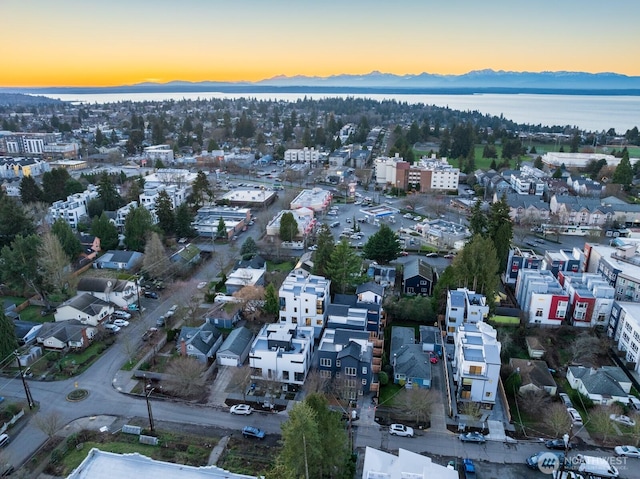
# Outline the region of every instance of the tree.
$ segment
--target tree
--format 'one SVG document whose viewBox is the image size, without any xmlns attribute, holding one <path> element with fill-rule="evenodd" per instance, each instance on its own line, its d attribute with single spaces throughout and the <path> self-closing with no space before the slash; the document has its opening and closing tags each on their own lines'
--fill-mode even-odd
<svg viewBox="0 0 640 479">
<path fill-rule="evenodd" d="M 111 179 L 107 173 L 103 172 L 97 185 L 98 195 L 102 202 L 104 207 L 108 211 L 116 211 L 122 204 L 122 199 Z"/>
<path fill-rule="evenodd" d="M 4 282 L 17 291 L 21 291 L 42 294 L 41 286 L 42 282 L 42 278 L 38 267 L 38 263 L 33 259 L 38 257 L 38 247 L 40 246 L 41 240 L 39 236 L 34 234 L 27 236 L 16 236 L 10 246 L 4 246 L 0 252 L 0 256 L 3 266 L 0 270 L 3 282 Z"/>
<path fill-rule="evenodd" d="M 475 235 L 472 239 L 456 257 L 453 262 L 454 278 L 458 285 L 466 287 L 486 296 L 489 301 L 493 301 L 498 287 L 498 277 L 499 267 L 496 250 L 490 238 L 486 238 L 480 235 Z"/>
<path fill-rule="evenodd" d="M 66 199 L 65 190 L 65 184 L 71 177 L 66 169 L 60 168 L 54 168 L 53 170 L 45 172 L 42 177 L 42 191 L 43 189 L 44 200 L 50 204 L 58 200 L 62 200 Z"/>
<path fill-rule="evenodd" d="M 180 357 L 172 360 L 169 364 L 165 373 L 168 379 L 162 383 L 166 385 L 166 389 L 175 395 L 184 398 L 192 398 L 203 392 L 204 388 L 203 374 L 206 368 L 206 364 L 200 362 L 196 359 L 191 357 Z"/>
<path fill-rule="evenodd" d="M 363 247 L 364 256 L 381 264 L 386 264 L 395 259 L 400 255 L 401 249 L 398 236 L 387 224 L 382 224 L 377 232 L 370 237 Z"/>
<path fill-rule="evenodd" d="M 469 220 L 469 229 L 472 236 L 479 234 L 484 235 L 487 229 L 488 225 L 488 221 L 487 217 L 485 213 L 482 209 L 482 203 L 483 203 L 481 199 L 477 199 L 473 206 L 471 210 L 471 214 Z"/>
<path fill-rule="evenodd" d="M 197 232 L 195 230 L 192 225 L 194 218 L 194 216 L 190 209 L 186 203 L 181 203 L 175 210 L 175 232 L 176 236 L 180 238 L 184 237 L 189 238 L 195 236 Z"/>
<path fill-rule="evenodd" d="M 556 438 L 568 432 L 571 427 L 571 420 L 564 405 L 559 403 L 553 403 L 545 410 L 544 423 L 553 433 Z"/>
<path fill-rule="evenodd" d="M 13 321 L 5 315 L 3 307 L 0 311 L 0 356 L 3 360 L 14 353 L 18 348 L 18 344 L 15 333 L 15 327 Z"/>
<path fill-rule="evenodd" d="M 38 247 L 37 263 L 42 274 L 43 282 L 43 286 L 48 292 L 55 293 L 61 293 L 74 288 L 77 282 L 76 278 L 72 273 L 70 266 L 70 260 L 57 236 L 52 232 L 43 234 L 42 240 Z"/>
<path fill-rule="evenodd" d="M 258 248 L 255 241 L 252 237 L 248 237 L 243 243 L 240 250 L 240 254 L 243 260 L 249 260 L 256 256 L 258 252 Z"/>
<path fill-rule="evenodd" d="M 58 411 L 54 410 L 46 413 L 40 411 L 35 415 L 34 420 L 36 425 L 42 432 L 46 434 L 49 439 L 53 438 L 56 434 L 62 427 L 64 424 L 64 420 Z"/>
<path fill-rule="evenodd" d="M 620 184 L 627 190 L 629 189 L 633 180 L 633 170 L 630 163 L 628 151 L 625 147 L 623 155 L 619 163 L 614 172 L 612 180 L 613 184 Z"/>
<path fill-rule="evenodd" d="M 165 278 L 171 273 L 172 265 L 168 258 L 159 235 L 155 232 L 151 232 L 144 248 L 143 271 L 149 274 L 151 277 L 156 279 Z"/>
<path fill-rule="evenodd" d="M 158 194 L 156 202 L 155 210 L 158 221 L 158 225 L 165 235 L 169 235 L 174 232 L 175 224 L 175 217 L 173 207 L 173 203 L 169 195 L 165 189 L 162 189 Z"/>
<path fill-rule="evenodd" d="M 334 237 L 329 227 L 325 222 L 319 228 L 316 238 L 316 243 L 317 249 L 313 253 L 313 274 L 322 276 L 326 276 L 326 267 L 329 262 L 331 255 L 335 248 L 335 242 Z"/>
<path fill-rule="evenodd" d="M 432 409 L 436 401 L 435 395 L 432 390 L 414 387 L 410 389 L 404 388 L 399 395 L 398 399 L 394 401 L 394 406 L 398 408 L 411 417 L 417 424 L 426 424 L 430 417 Z"/>
<path fill-rule="evenodd" d="M 408 321 L 413 321 L 423 323 L 432 323 L 437 319 L 433 309 L 432 302 L 430 298 L 419 296 L 405 297 L 398 299 L 391 296 L 385 303 L 384 308 L 388 315 L 395 320 Z"/>
<path fill-rule="evenodd" d="M 245 318 L 249 320 L 255 320 L 261 316 L 265 297 L 265 289 L 261 286 L 244 285 L 239 291 L 233 293 L 233 296 L 241 300 L 243 306 L 242 313 Z"/>
<path fill-rule="evenodd" d="M 59 241 L 61 246 L 69 260 L 74 260 L 82 251 L 82 246 L 79 240 L 67 222 L 60 218 L 59 218 L 53 223 L 51 231 L 56 236 Z"/>
<path fill-rule="evenodd" d="M 17 236 L 27 236 L 35 232 L 35 226 L 31 220 L 27 215 L 24 208 L 18 204 L 11 198 L 3 195 L 0 199 L 0 247 L 10 245 Z"/>
<path fill-rule="evenodd" d="M 326 266 L 327 275 L 332 281 L 331 286 L 337 291 L 341 293 L 345 293 L 346 289 L 354 283 L 360 271 L 362 262 L 360 257 L 352 250 L 347 241 L 343 239 L 334 249 Z"/>
<path fill-rule="evenodd" d="M 42 190 L 35 181 L 32 176 L 24 176 L 20 183 L 20 197 L 23 204 L 43 201 L 44 197 L 44 194 Z"/>
<path fill-rule="evenodd" d="M 272 316 L 277 316 L 279 311 L 279 300 L 278 293 L 273 283 L 269 283 L 265 289 L 265 304 L 263 310 L 268 314 Z"/>
<path fill-rule="evenodd" d="M 510 208 L 504 195 L 498 202 L 492 203 L 489 213 L 488 234 L 495 248 L 498 264 L 504 267 L 506 264 L 513 236 L 513 225 L 509 214 Z"/>
<path fill-rule="evenodd" d="M 606 443 L 610 435 L 615 432 L 614 425 L 610 418 L 610 414 L 614 412 L 611 407 L 600 405 L 592 409 L 589 413 L 589 421 L 590 425 L 596 432 L 602 436 L 602 441 Z"/>
<path fill-rule="evenodd" d="M 192 195 L 193 203 L 196 208 L 202 207 L 205 203 L 205 201 L 209 201 L 213 199 L 213 191 L 206 175 L 202 170 L 199 170 L 195 179 L 192 186 Z"/>
<path fill-rule="evenodd" d="M 65 183 L 65 188 L 64 192 L 66 197 L 76 194 L 84 192 L 86 188 L 82 183 L 74 178 L 69 178 Z"/>
<path fill-rule="evenodd" d="M 127 248 L 136 251 L 141 251 L 144 249 L 147 234 L 152 230 L 153 225 L 150 212 L 142 206 L 138 206 L 130 209 L 125 219 L 124 231 L 125 237 L 124 242 Z"/>
<path fill-rule="evenodd" d="M 520 407 L 524 410 L 532 417 L 540 417 L 544 416 L 544 412 L 550 403 L 550 398 L 547 392 L 543 390 L 528 390 L 523 392 L 519 392 L 517 398 L 518 402 L 521 406 Z"/>
<path fill-rule="evenodd" d="M 105 251 L 116 249 L 119 243 L 118 232 L 117 228 L 109 219 L 105 212 L 104 212 L 99 216 L 94 217 L 91 224 L 90 233 L 94 236 L 100 239 L 101 249 Z"/>
<path fill-rule="evenodd" d="M 292 241 L 298 234 L 298 224 L 292 212 L 286 212 L 281 215 L 280 223 L 279 236 L 282 241 Z"/>
<path fill-rule="evenodd" d="M 224 220 L 221 215 L 218 223 L 216 237 L 219 238 L 228 238 L 227 230 L 226 225 Z"/>
</svg>

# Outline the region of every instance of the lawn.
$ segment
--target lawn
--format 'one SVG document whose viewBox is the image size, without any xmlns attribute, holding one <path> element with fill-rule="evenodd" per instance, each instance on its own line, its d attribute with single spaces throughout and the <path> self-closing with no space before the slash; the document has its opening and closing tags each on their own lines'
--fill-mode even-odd
<svg viewBox="0 0 640 479">
<path fill-rule="evenodd" d="M 285 273 L 289 273 L 295 266 L 292 262 L 288 261 L 277 263 L 271 261 L 267 261 L 267 272 L 277 271 Z"/>
<path fill-rule="evenodd" d="M 393 378 L 388 378 L 390 379 L 390 383 L 380 388 L 379 405 L 392 406 L 393 404 L 393 398 L 403 390 L 403 386 L 391 382 Z"/>
</svg>

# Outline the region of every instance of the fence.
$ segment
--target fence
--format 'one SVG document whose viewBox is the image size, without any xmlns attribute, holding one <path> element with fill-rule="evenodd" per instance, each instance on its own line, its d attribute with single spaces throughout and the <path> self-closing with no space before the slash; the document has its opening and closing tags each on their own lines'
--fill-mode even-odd
<svg viewBox="0 0 640 479">
<path fill-rule="evenodd" d="M 25 415 L 24 410 L 21 410 L 18 414 L 14 415 L 10 421 L 4 423 L 0 429 L 0 434 L 5 433 L 5 432 L 8 428 L 10 426 L 14 424 L 21 418 Z"/>
</svg>

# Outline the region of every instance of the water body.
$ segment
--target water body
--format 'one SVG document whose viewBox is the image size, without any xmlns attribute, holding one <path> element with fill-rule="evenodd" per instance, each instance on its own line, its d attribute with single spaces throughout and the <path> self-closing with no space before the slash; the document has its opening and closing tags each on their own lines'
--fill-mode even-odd
<svg viewBox="0 0 640 479">
<path fill-rule="evenodd" d="M 379 101 L 390 100 L 412 104 L 434 105 L 464 111 L 477 111 L 483 114 L 502 116 L 517 123 L 548 126 L 575 126 L 583 130 L 596 132 L 607 131 L 613 127 L 618 134 L 623 134 L 628 130 L 640 125 L 640 96 L 619 96 L 532 94 L 442 94 L 333 94 L 311 93 L 232 93 L 210 92 L 154 92 L 150 93 L 93 93 L 51 94 L 47 95 L 64 101 L 101 104 L 128 101 L 132 102 L 178 100 L 254 98 L 260 100 L 287 101 L 292 102 L 305 97 L 313 99 L 336 97 L 368 98 Z"/>
</svg>

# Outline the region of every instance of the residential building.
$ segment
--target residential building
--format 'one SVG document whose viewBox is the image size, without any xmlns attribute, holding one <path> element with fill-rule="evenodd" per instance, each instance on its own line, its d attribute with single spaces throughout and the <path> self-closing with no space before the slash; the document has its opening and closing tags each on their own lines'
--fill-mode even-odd
<svg viewBox="0 0 640 479">
<path fill-rule="evenodd" d="M 240 290 L 246 286 L 263 286 L 265 282 L 265 276 L 266 270 L 262 269 L 244 268 L 237 268 L 229 274 L 225 283 L 227 294 L 232 294 Z"/>
<path fill-rule="evenodd" d="M 182 268 L 189 269 L 194 267 L 199 264 L 202 259 L 201 255 L 202 251 L 194 244 L 186 244 L 181 247 L 169 257 L 170 261 Z"/>
<path fill-rule="evenodd" d="M 583 271 L 600 273 L 615 290 L 614 298 L 618 301 L 640 302 L 640 256 L 637 251 L 637 245 L 619 238 L 612 241 L 612 246 L 607 246 L 589 243 L 585 243 L 584 250 L 584 260 Z"/>
<path fill-rule="evenodd" d="M 284 161 L 287 163 L 297 163 L 295 162 L 305 163 L 313 165 L 317 164 L 320 161 L 321 155 L 319 151 L 312 147 L 311 148 L 305 147 L 301 149 L 287 149 L 284 154 Z"/>
<path fill-rule="evenodd" d="M 396 173 L 396 182 L 398 187 L 406 191 L 415 190 L 424 193 L 428 193 L 441 191 L 457 191 L 458 189 L 460 174 L 460 170 L 451 166 L 448 162 L 446 158 L 436 159 L 435 154 L 430 158 L 422 158 L 416 163 L 410 166 L 405 180 Z"/>
<path fill-rule="evenodd" d="M 98 331 L 97 327 L 92 327 L 75 320 L 66 320 L 64 321 L 43 323 L 42 327 L 38 330 L 36 341 L 46 349 L 51 350 L 61 351 L 69 349 L 83 349 L 89 346 Z"/>
<path fill-rule="evenodd" d="M 108 250 L 93 263 L 93 267 L 99 269 L 109 269 L 129 271 L 143 261 L 144 254 L 136 251 L 112 250 Z"/>
<path fill-rule="evenodd" d="M 587 225 L 602 226 L 614 219 L 615 213 L 613 207 L 606 205 L 602 205 L 600 199 L 565 195 L 564 196 L 554 195 L 550 198 L 549 207 L 551 214 L 556 216 L 561 225 Z"/>
<path fill-rule="evenodd" d="M 25 345 L 33 343 L 36 339 L 41 328 L 44 323 L 39 323 L 27 321 L 18 320 L 13 320 L 14 332 L 19 345 Z"/>
<path fill-rule="evenodd" d="M 156 161 L 158 161 L 168 165 L 172 163 L 174 159 L 174 154 L 171 145 L 167 144 L 162 144 L 158 145 L 149 146 L 144 148 L 143 153 L 144 157 L 150 162 L 149 166 L 154 166 Z"/>
<path fill-rule="evenodd" d="M 233 207 L 248 208 L 246 207 L 259 208 L 265 208 L 274 202 L 278 198 L 277 191 L 262 187 L 258 188 L 234 188 L 223 195 L 221 199 Z"/>
<path fill-rule="evenodd" d="M 484 321 L 488 317 L 489 311 L 489 307 L 485 296 L 477 293 L 466 288 L 459 288 L 455 290 L 448 290 L 447 295 L 447 303 L 445 317 L 446 333 L 447 337 L 454 337 L 458 329 L 461 325 L 469 323 L 473 324 Z"/>
<path fill-rule="evenodd" d="M 509 179 L 512 190 L 519 195 L 525 195 L 542 196 L 545 188 L 545 183 L 544 179 L 547 175 L 540 170 L 526 166 L 523 166 L 519 172 L 512 172 Z"/>
<path fill-rule="evenodd" d="M 522 249 L 518 247 L 512 247 L 509 252 L 506 269 L 503 274 L 503 282 L 508 285 L 514 286 L 516 283 L 519 271 L 523 269 L 530 270 L 541 270 L 543 263 L 543 257 L 539 255 L 533 250 Z"/>
<path fill-rule="evenodd" d="M 526 314 L 528 323 L 552 326 L 560 326 L 567 317 L 569 302 L 569 297 L 558 281 L 549 270 L 520 270 L 516 284 L 515 296 L 520 308 Z"/>
<path fill-rule="evenodd" d="M 0 157 L 0 178 L 7 179 L 21 179 L 25 177 L 36 177 L 40 176 L 46 172 L 50 171 L 49 165 L 45 160 L 38 158 L 10 157 Z"/>
<path fill-rule="evenodd" d="M 404 294 L 413 294 L 427 296 L 431 296 L 434 287 L 437 280 L 437 272 L 431 265 L 421 258 L 416 258 L 404 265 L 402 288 Z"/>
<path fill-rule="evenodd" d="M 216 237 L 218 234 L 218 228 L 221 218 L 225 228 L 227 237 L 229 240 L 236 234 L 242 231 L 247 227 L 252 217 L 250 208 L 206 206 L 199 209 L 192 224 L 200 236 Z"/>
<path fill-rule="evenodd" d="M 279 316 L 280 323 L 312 327 L 314 332 L 313 337 L 320 338 L 327 319 L 328 307 L 330 303 L 330 285 L 331 281 L 321 276 L 313 275 L 304 276 L 290 274 L 283 282 L 279 290 L 279 303 L 280 307 Z"/>
<path fill-rule="evenodd" d="M 416 387 L 429 389 L 431 387 L 432 375 L 430 358 L 423 348 L 422 344 L 415 343 L 415 330 L 410 327 L 393 326 L 392 329 L 390 351 L 390 359 L 393 367 L 394 383 L 403 385 L 407 388 L 411 388 Z"/>
<path fill-rule="evenodd" d="M 249 364 L 252 369 L 252 378 L 263 379 L 289 384 L 303 385 L 309 370 L 314 350 L 314 329 L 310 327 L 292 324 L 274 323 L 264 325 L 253 342 L 251 348 L 249 356 Z"/>
<path fill-rule="evenodd" d="M 513 193 L 506 193 L 502 190 L 496 190 L 493 195 L 492 200 L 493 204 L 504 198 L 509 208 L 509 218 L 516 224 L 540 224 L 549 222 L 551 214 L 549 204 L 540 197 L 533 195 L 520 195 Z"/>
<path fill-rule="evenodd" d="M 434 326 L 419 325 L 419 341 L 422 346 L 422 350 L 427 353 L 432 352 L 440 357 L 444 354 L 442 342 L 442 335 L 440 329 Z"/>
<path fill-rule="evenodd" d="M 534 393 L 543 391 L 552 396 L 556 396 L 557 392 L 557 385 L 553 377 L 549 371 L 549 367 L 546 361 L 541 360 L 527 359 L 511 358 L 509 363 L 515 374 L 520 375 L 521 383 L 518 393 L 523 393 L 530 392 Z"/>
<path fill-rule="evenodd" d="M 573 326 L 592 327 L 597 326 L 606 327 L 614 302 L 615 290 L 608 283 L 603 276 L 598 273 L 586 273 L 560 272 L 558 276 L 559 281 L 566 291 L 569 297 L 569 312 L 568 319 Z"/>
<path fill-rule="evenodd" d="M 29 156 L 33 155 L 42 156 L 45 150 L 45 145 L 56 142 L 58 138 L 58 134 L 54 133 L 11 132 L 0 135 L 0 154 L 3 155 Z"/>
<path fill-rule="evenodd" d="M 280 223 L 282 216 L 286 213 L 292 213 L 298 227 L 298 234 L 296 238 L 305 238 L 313 231 L 316 224 L 316 221 L 313 210 L 304 207 L 293 210 L 282 210 L 275 215 L 266 227 L 266 232 L 267 236 L 275 237 L 279 236 L 280 230 Z"/>
<path fill-rule="evenodd" d="M 89 202 L 93 199 L 98 198 L 98 190 L 94 185 L 90 185 L 84 192 L 71 195 L 67 197 L 66 201 L 60 200 L 54 202 L 49 208 L 50 223 L 54 223 L 57 219 L 62 219 L 74 229 L 76 229 L 81 219 L 87 218 L 87 207 Z"/>
<path fill-rule="evenodd" d="M 640 304 L 627 302 L 615 301 L 612 310 L 607 331 L 608 336 L 612 338 L 616 342 L 618 351 L 624 353 L 624 359 L 630 369 L 640 373 Z"/>
<path fill-rule="evenodd" d="M 454 382 L 456 386 L 455 397 L 458 403 L 471 402 L 480 404 L 482 408 L 489 409 L 493 408 L 497 399 L 498 384 L 500 379 L 501 358 L 500 360 L 501 345 L 497 338 L 497 332 L 492 326 L 484 322 L 462 324 L 455 335 L 455 353 L 453 362 L 454 370 Z"/>
<path fill-rule="evenodd" d="M 375 178 L 376 184 L 382 186 L 400 186 L 400 184 L 405 185 L 404 172 L 409 170 L 409 163 L 407 162 L 396 153 L 394 157 L 379 157 L 374 160 Z M 398 176 L 398 170 L 401 172 Z"/>
<path fill-rule="evenodd" d="M 176 349 L 182 357 L 191 357 L 196 359 L 202 363 L 206 363 L 212 360 L 223 341 L 222 333 L 209 321 L 206 321 L 198 327 L 182 327 L 178 336 Z"/>
<path fill-rule="evenodd" d="M 395 285 L 396 277 L 396 267 L 394 266 L 380 265 L 372 261 L 367 270 L 367 276 L 373 279 L 374 283 L 378 284 L 384 287 L 391 286 Z"/>
<path fill-rule="evenodd" d="M 229 366 L 238 367 L 242 366 L 248 357 L 254 337 L 254 334 L 247 327 L 241 326 L 232 330 L 219 348 L 216 355 L 216 360 L 220 366 Z"/>
<path fill-rule="evenodd" d="M 106 302 L 111 303 L 115 306 L 123 309 L 127 309 L 129 304 L 134 303 L 138 301 L 138 288 L 135 282 L 130 281 L 106 278 L 95 278 L 82 276 L 78 281 L 77 290 L 77 294 L 87 293 Z"/>
<path fill-rule="evenodd" d="M 547 250 L 544 255 L 542 269 L 551 271 L 557 279 L 559 272 L 570 272 L 575 273 L 579 272 L 583 261 L 582 256 L 583 255 L 577 248 L 574 250 Z"/>
<path fill-rule="evenodd" d="M 110 303 L 86 293 L 76 295 L 59 306 L 53 316 L 56 322 L 72 320 L 76 320 L 85 325 L 96 326 L 100 324 L 105 320 L 113 313 L 114 309 Z"/>
<path fill-rule="evenodd" d="M 432 478 L 445 479 L 459 479 L 459 472 L 433 462 L 430 457 L 400 448 L 397 456 L 366 446 L 363 468 L 362 479 L 428 479 Z"/>
<path fill-rule="evenodd" d="M 384 286 L 373 282 L 367 282 L 357 286 L 356 291 L 356 295 L 359 302 L 366 303 L 370 303 L 381 304 L 384 297 Z"/>
<path fill-rule="evenodd" d="M 154 211 L 155 212 L 159 195 L 161 191 L 165 191 L 172 202 L 172 206 L 174 209 L 184 203 L 190 191 L 190 187 L 173 185 L 163 185 L 165 184 L 151 187 L 145 186 L 144 191 L 140 194 L 139 199 L 140 204 L 150 211 Z"/>
<path fill-rule="evenodd" d="M 332 198 L 332 193 L 321 188 L 314 188 L 312 189 L 304 189 L 290 202 L 290 210 L 296 210 L 300 208 L 307 208 L 317 213 L 325 212 L 331 204 Z"/>
<path fill-rule="evenodd" d="M 627 403 L 632 384 L 630 380 L 622 369 L 616 366 L 603 366 L 597 369 L 580 366 L 568 366 L 566 378 L 570 386 L 582 394 L 588 397 L 596 404 L 607 405 L 611 405 L 616 402 Z"/>
<path fill-rule="evenodd" d="M 204 315 L 206 321 L 207 321 L 219 328 L 230 329 L 234 327 L 238 321 L 242 320 L 242 312 L 244 305 L 239 302 L 228 301 L 230 302 L 221 302 L 215 303 Z"/>
<path fill-rule="evenodd" d="M 124 229 L 126 218 L 130 211 L 138 207 L 137 201 L 133 201 L 129 203 L 116 210 L 115 217 L 115 225 L 121 233 Z M 157 217 L 155 212 L 151 212 L 152 220 L 153 224 L 157 223 Z"/>
<path fill-rule="evenodd" d="M 344 399 L 356 400 L 358 395 L 370 393 L 374 370 L 374 358 L 373 354 L 374 344 L 371 340 L 368 332 L 343 329 L 326 329 L 320 341 L 317 351 L 319 375 L 323 378 L 337 380 L 336 388 Z M 377 358 L 376 372 L 380 371 L 381 358 Z"/>
</svg>

